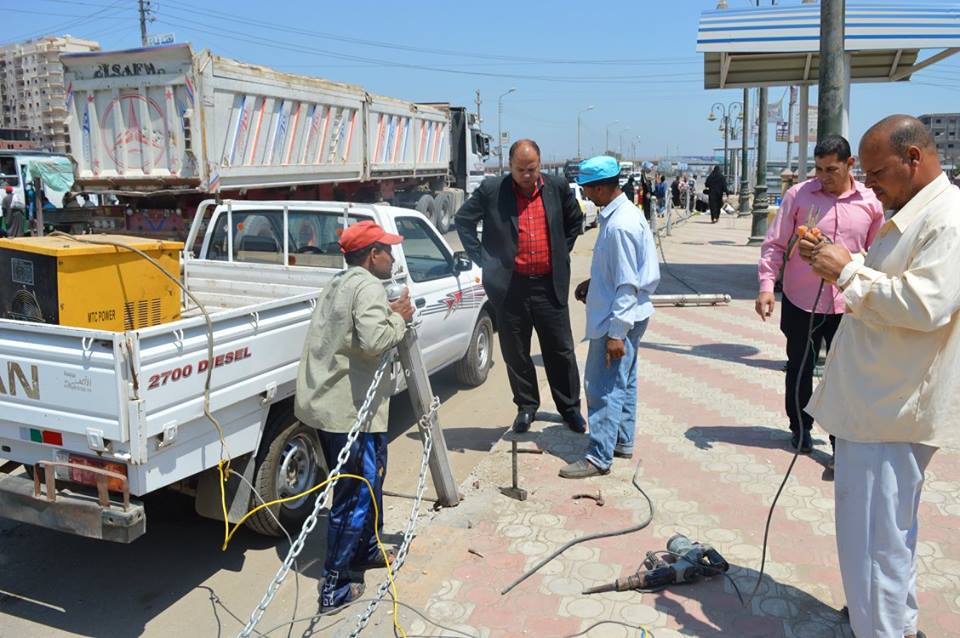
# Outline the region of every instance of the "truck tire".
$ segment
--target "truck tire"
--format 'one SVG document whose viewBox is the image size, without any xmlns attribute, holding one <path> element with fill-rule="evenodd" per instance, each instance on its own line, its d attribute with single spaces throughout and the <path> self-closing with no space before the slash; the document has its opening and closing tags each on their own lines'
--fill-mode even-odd
<svg viewBox="0 0 960 638">
<path fill-rule="evenodd" d="M 455 210 L 453 210 L 454 204 L 452 194 L 445 191 L 436 195 L 435 201 L 437 213 L 437 217 L 434 224 L 440 234 L 445 234 L 448 230 L 452 221 Z"/>
<path fill-rule="evenodd" d="M 454 217 L 457 211 L 463 203 L 464 199 L 464 194 L 462 190 L 458 189 L 447 189 L 438 194 L 436 198 L 437 212 L 437 220 L 436 224 L 437 229 L 441 234 L 445 234 L 453 228 L 454 224 Z"/>
<path fill-rule="evenodd" d="M 426 194 L 419 198 L 415 206 L 415 209 L 426 217 L 430 222 L 436 226 L 437 220 L 437 210 L 436 201 L 432 195 Z"/>
<path fill-rule="evenodd" d="M 299 422 L 293 414 L 292 408 L 288 407 L 270 416 L 257 454 L 254 486 L 266 502 L 298 494 L 326 479 L 328 471 L 317 434 L 314 429 Z M 319 491 L 287 503 L 271 506 L 274 517 L 263 508 L 248 519 L 245 524 L 256 533 L 280 537 L 283 533 L 274 516 L 292 536 L 296 536 L 304 521 L 312 510 Z M 251 508 L 261 504 L 254 495 L 251 502 Z"/>
<path fill-rule="evenodd" d="M 487 312 L 483 310 L 478 318 L 466 354 L 456 365 L 456 375 L 459 381 L 469 387 L 475 387 L 484 384 L 493 361 L 492 360 L 493 323 Z"/>
</svg>

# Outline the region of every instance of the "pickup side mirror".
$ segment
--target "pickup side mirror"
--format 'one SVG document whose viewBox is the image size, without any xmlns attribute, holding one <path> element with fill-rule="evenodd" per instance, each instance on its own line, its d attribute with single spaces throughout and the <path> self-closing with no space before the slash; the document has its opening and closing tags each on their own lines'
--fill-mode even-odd
<svg viewBox="0 0 960 638">
<path fill-rule="evenodd" d="M 473 266 L 473 263 L 465 251 L 458 251 L 453 254 L 454 268 L 454 272 L 456 273 L 469 271 Z"/>
</svg>

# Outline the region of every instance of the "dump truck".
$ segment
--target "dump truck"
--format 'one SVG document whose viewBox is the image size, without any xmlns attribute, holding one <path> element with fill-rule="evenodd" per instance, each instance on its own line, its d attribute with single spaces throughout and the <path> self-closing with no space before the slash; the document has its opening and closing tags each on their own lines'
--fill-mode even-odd
<svg viewBox="0 0 960 638">
<path fill-rule="evenodd" d="M 303 200 L 387 203 L 420 211 L 443 233 L 451 227 L 454 212 L 484 177 L 483 159 L 489 154 L 489 137 L 480 130 L 478 115 L 446 103 L 417 103 L 373 94 L 358 86 L 279 71 L 218 56 L 206 49 L 196 54 L 188 44 L 113 51 L 62 55 L 67 108 L 68 152 L 76 163 L 78 190 L 114 193 L 121 204 L 99 213 L 105 219 L 91 227 L 183 239 L 199 203 L 204 199 Z M 108 220 L 110 216 L 124 218 L 123 228 Z"/>
</svg>

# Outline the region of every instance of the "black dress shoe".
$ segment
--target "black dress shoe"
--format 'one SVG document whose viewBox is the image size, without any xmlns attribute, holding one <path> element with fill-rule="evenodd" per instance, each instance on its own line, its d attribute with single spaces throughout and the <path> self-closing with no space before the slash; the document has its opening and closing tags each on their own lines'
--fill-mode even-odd
<svg viewBox="0 0 960 638">
<path fill-rule="evenodd" d="M 521 434 L 527 432 L 535 418 L 535 412 L 522 410 L 518 412 L 511 429 L 516 433 Z"/>
<path fill-rule="evenodd" d="M 580 413 L 576 412 L 570 412 L 563 416 L 564 423 L 566 424 L 569 429 L 576 433 L 586 433 L 586 422 Z"/>
<path fill-rule="evenodd" d="M 812 452 L 812 439 L 809 431 L 804 431 L 802 435 L 797 432 L 793 432 L 791 438 L 791 450 L 796 451 L 798 447 L 801 454 L 806 454 Z"/>
</svg>

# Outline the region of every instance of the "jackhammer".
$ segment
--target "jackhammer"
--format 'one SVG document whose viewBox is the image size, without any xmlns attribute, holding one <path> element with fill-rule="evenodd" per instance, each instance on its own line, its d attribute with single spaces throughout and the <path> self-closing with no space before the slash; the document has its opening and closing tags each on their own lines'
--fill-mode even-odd
<svg viewBox="0 0 960 638">
<path fill-rule="evenodd" d="M 676 534 L 667 541 L 666 552 L 647 552 L 644 562 L 635 574 L 618 579 L 614 582 L 584 590 L 584 594 L 598 593 L 612 591 L 624 591 L 635 590 L 647 592 L 663 590 L 670 585 L 696 582 L 701 578 L 722 574 L 728 571 L 729 563 L 710 545 L 692 541 L 682 534 Z"/>
</svg>

